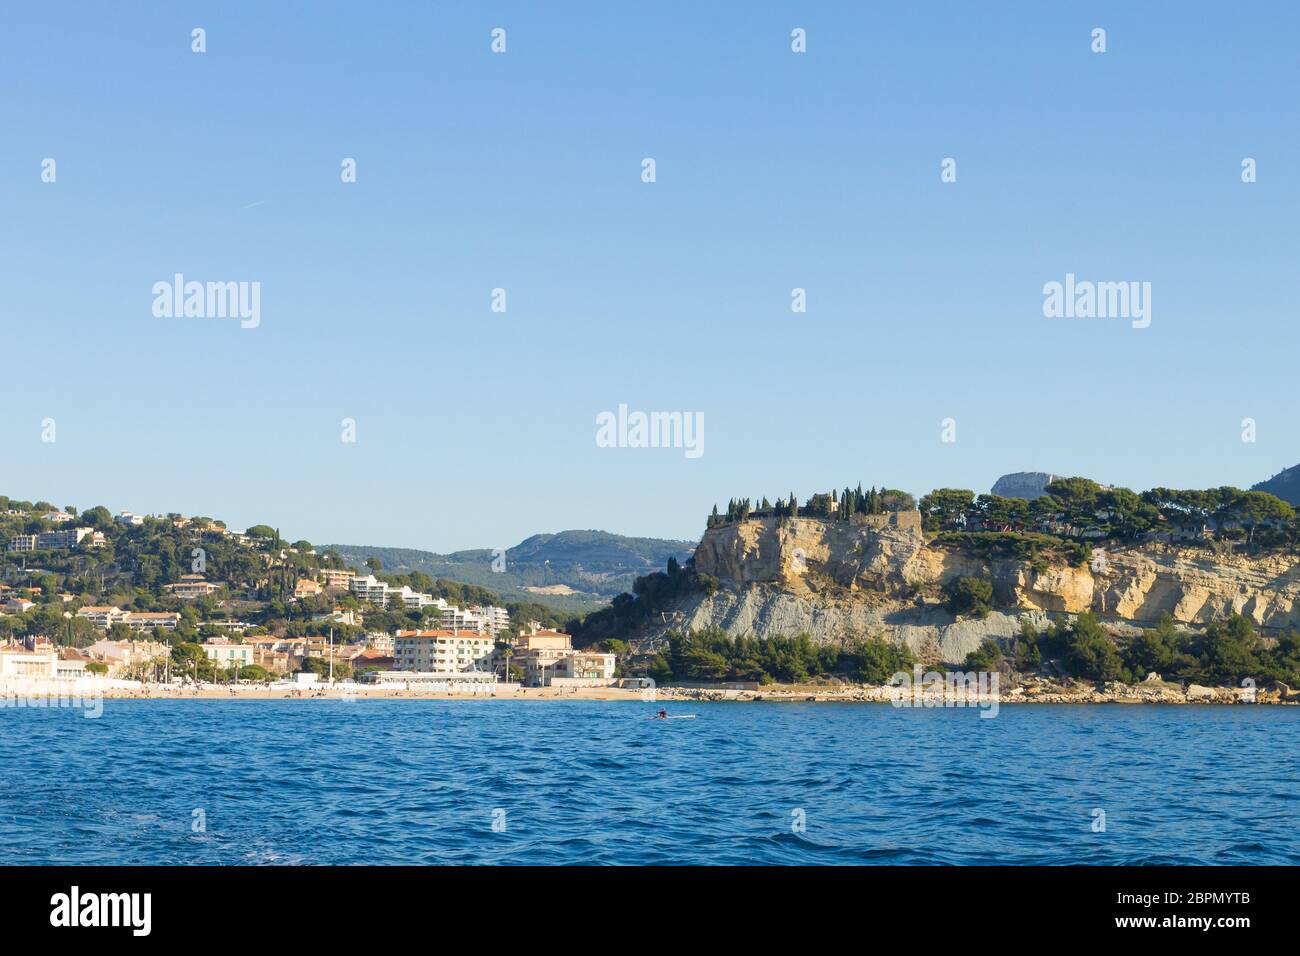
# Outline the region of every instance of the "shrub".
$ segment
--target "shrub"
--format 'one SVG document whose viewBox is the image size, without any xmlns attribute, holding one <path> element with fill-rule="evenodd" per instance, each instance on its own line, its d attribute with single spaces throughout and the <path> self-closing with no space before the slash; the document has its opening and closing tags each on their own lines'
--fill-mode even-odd
<svg viewBox="0 0 1300 956">
<path fill-rule="evenodd" d="M 983 579 L 971 577 L 961 577 L 952 588 L 948 604 L 949 610 L 956 616 L 967 615 L 980 619 L 985 618 L 990 611 L 993 591 L 991 582 Z"/>
</svg>

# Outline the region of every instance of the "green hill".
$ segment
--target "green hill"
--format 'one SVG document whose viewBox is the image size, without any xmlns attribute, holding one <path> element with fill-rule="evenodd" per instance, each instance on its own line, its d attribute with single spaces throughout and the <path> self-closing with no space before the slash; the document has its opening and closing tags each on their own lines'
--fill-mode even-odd
<svg viewBox="0 0 1300 956">
<path fill-rule="evenodd" d="M 493 570 L 501 565 L 490 549 L 476 549 L 444 554 L 412 549 L 337 544 L 326 546 L 341 555 L 350 567 L 363 568 L 367 558 L 375 557 L 381 560 L 384 572 L 407 573 L 417 570 L 436 578 L 444 578 L 491 589 L 507 597 L 537 601 L 581 613 L 607 604 L 614 595 L 630 590 L 636 578 L 664 568 L 670 556 L 683 563 L 692 555 L 693 542 L 622 536 L 601 531 L 575 530 L 532 536 L 504 552 L 504 570 Z"/>
</svg>

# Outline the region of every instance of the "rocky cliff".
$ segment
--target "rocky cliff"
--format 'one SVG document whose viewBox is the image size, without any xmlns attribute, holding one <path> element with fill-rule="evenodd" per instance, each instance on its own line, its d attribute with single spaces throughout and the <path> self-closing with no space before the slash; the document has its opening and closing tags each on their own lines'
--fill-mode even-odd
<svg viewBox="0 0 1300 956">
<path fill-rule="evenodd" d="M 1247 557 L 1201 547 L 1149 544 L 1102 553 L 1086 566 L 987 556 L 965 546 L 927 542 L 917 512 L 857 517 L 849 523 L 816 518 L 752 519 L 707 530 L 695 552 L 695 569 L 719 580 L 717 592 L 685 599 L 660 616 L 650 638 L 672 628 L 721 627 L 735 634 L 771 635 L 807 633 L 820 642 L 871 634 L 906 643 L 924 655 L 958 663 L 986 637 L 1003 638 L 1015 634 L 1020 617 L 1029 613 L 1041 627 L 1052 615 L 1092 609 L 1118 631 L 1153 625 L 1164 612 L 1192 626 L 1236 612 L 1267 628 L 1300 627 L 1300 555 L 1286 554 Z M 954 619 L 944 606 L 946 588 L 962 576 L 990 579 L 997 610 L 982 620 Z"/>
</svg>

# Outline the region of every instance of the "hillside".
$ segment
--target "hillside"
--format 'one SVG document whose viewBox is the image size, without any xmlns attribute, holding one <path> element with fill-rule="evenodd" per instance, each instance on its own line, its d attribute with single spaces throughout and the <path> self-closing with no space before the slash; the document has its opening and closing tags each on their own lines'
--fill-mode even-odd
<svg viewBox="0 0 1300 956">
<path fill-rule="evenodd" d="M 0 640 L 45 636 L 59 644 L 84 647 L 104 634 L 82 611 L 93 607 L 137 615 L 134 628 L 124 617 L 106 630 L 111 637 L 145 634 L 177 645 L 232 633 L 302 637 L 332 633 L 339 642 L 359 641 L 368 632 L 435 626 L 442 612 L 434 601 L 416 606 L 377 606 L 341 589 L 315 586 L 326 571 L 344 568 L 342 556 L 304 540 L 290 541 L 269 525 L 259 524 L 238 533 L 215 519 L 200 516 L 113 514 L 102 505 L 86 509 L 0 497 Z M 524 594 L 523 600 L 459 581 L 419 573 L 383 573 L 379 576 L 395 587 L 404 586 L 461 607 L 490 604 L 506 607 L 514 627 L 536 621 L 551 627 L 563 625 L 572 613 Z"/>
<path fill-rule="evenodd" d="M 1269 493 L 1293 505 L 1300 505 L 1300 464 L 1283 470 L 1266 481 L 1253 485 L 1251 490 Z"/>
<path fill-rule="evenodd" d="M 605 532 L 572 530 L 553 534 L 537 534 L 506 550 L 503 570 L 494 570 L 494 552 L 486 548 L 442 554 L 420 550 L 356 545 L 328 545 L 351 567 L 364 568 L 367 558 L 378 557 L 387 573 L 417 572 L 487 588 L 512 599 L 535 601 L 580 614 L 605 605 L 613 596 L 631 589 L 636 578 L 664 567 L 671 556 L 684 564 L 694 548 L 690 542 L 627 537 Z"/>
<path fill-rule="evenodd" d="M 1193 679 L 1235 680 L 1245 676 L 1300 677 L 1300 516 L 1272 495 L 1225 487 L 1201 490 L 1152 489 L 1141 494 L 1072 477 L 1055 481 L 1034 501 L 939 488 L 918 502 L 873 492 L 815 495 L 806 502 L 734 500 L 711 515 L 691 563 L 648 576 L 576 628 L 575 639 L 584 644 L 611 638 L 630 641 L 663 679 L 745 679 L 742 674 L 817 673 L 812 660 L 879 659 L 882 653 L 957 666 L 978 652 L 993 661 L 1002 653 L 1021 655 L 1026 670 L 1140 680 L 1153 669 Z M 774 656 L 776 670 L 754 662 Z"/>
</svg>

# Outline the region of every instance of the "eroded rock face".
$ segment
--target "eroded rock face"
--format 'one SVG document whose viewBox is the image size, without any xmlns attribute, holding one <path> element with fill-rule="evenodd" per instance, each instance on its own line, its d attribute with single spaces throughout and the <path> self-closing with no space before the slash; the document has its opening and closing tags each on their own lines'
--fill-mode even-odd
<svg viewBox="0 0 1300 956">
<path fill-rule="evenodd" d="M 1006 498 L 1020 498 L 1033 501 L 1046 493 L 1046 486 L 1055 478 L 1059 476 L 1043 472 L 1019 472 L 1001 476 L 994 484 L 990 494 Z"/>
<path fill-rule="evenodd" d="M 732 633 L 761 636 L 807 634 L 819 641 L 835 641 L 875 634 L 954 663 L 986 639 L 1011 637 L 1026 612 L 1044 624 L 1048 613 L 1077 613 L 1091 609 L 1120 629 L 1153 626 L 1165 612 L 1184 624 L 1202 624 L 1238 612 L 1269 628 L 1300 627 L 1300 555 L 1249 557 L 1165 544 L 1146 544 L 1106 553 L 1096 569 L 1058 564 L 1036 567 L 1014 558 L 988 558 L 970 549 L 925 542 L 917 512 L 858 517 L 851 523 L 816 518 L 756 519 L 707 530 L 695 553 L 696 568 L 719 579 L 719 592 L 682 602 L 668 627 L 721 627 Z M 991 580 L 998 611 L 981 621 L 954 620 L 942 605 L 947 587 L 964 575 Z"/>
<path fill-rule="evenodd" d="M 694 555 L 696 569 L 733 584 L 778 583 L 793 591 L 802 592 L 820 580 L 852 589 L 865 588 L 888 595 L 906 586 L 908 565 L 925 546 L 918 511 L 856 517 L 851 521 L 831 521 L 818 518 L 770 518 L 752 519 L 711 529 L 705 533 Z"/>
</svg>

